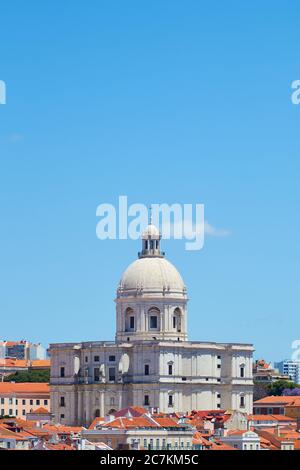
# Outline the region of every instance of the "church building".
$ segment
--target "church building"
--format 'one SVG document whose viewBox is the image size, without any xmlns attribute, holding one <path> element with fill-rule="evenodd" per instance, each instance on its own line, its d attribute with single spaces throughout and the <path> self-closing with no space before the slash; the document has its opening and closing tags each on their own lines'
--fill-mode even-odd
<svg viewBox="0 0 300 470">
<path fill-rule="evenodd" d="M 189 341 L 187 331 L 187 290 L 179 272 L 166 258 L 160 247 L 162 234 L 151 222 L 142 235 L 142 249 L 137 258 L 125 271 L 118 286 L 116 300 L 116 333 L 115 342 L 106 341 L 50 344 L 51 364 L 51 410 L 57 421 L 63 424 L 89 426 L 95 417 L 103 417 L 117 410 L 134 405 L 166 413 L 224 409 L 252 413 L 253 397 L 252 356 L 254 347 L 250 344 L 241 344 Z"/>
</svg>

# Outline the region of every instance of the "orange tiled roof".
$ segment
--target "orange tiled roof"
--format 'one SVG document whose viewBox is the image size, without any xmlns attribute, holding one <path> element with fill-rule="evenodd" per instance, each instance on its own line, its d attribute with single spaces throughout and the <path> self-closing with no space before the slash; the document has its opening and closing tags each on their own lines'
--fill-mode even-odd
<svg viewBox="0 0 300 470">
<path fill-rule="evenodd" d="M 16 433 L 10 430 L 6 427 L 4 426 L 0 426 L 0 437 L 5 438 L 12 438 L 18 440 L 27 440 L 29 434 L 25 435 L 24 433 L 20 432 Z"/>
<path fill-rule="evenodd" d="M 229 430 L 227 434 L 227 435 L 234 436 L 242 435 L 248 432 L 247 430 Z"/>
<path fill-rule="evenodd" d="M 32 411 L 31 410 L 31 414 L 49 414 L 49 412 L 46 408 L 42 407 L 40 407 L 36 409 Z"/>
<path fill-rule="evenodd" d="M 72 447 L 66 444 L 61 443 L 57 444 L 52 444 L 46 443 L 45 446 L 48 450 L 57 451 L 73 451 L 76 450 Z"/>
<path fill-rule="evenodd" d="M 175 418 L 166 417 L 164 418 L 155 418 L 155 422 L 156 422 L 162 427 L 168 428 L 173 427 L 179 427 L 179 425 L 177 423 L 177 419 Z"/>
<path fill-rule="evenodd" d="M 207 448 L 209 448 L 213 446 L 212 442 L 207 439 L 205 435 L 204 437 L 200 432 L 196 432 L 193 437 L 193 444 L 201 444 Z"/>
<path fill-rule="evenodd" d="M 105 423 L 105 419 L 103 418 L 95 418 L 94 420 L 89 427 L 90 430 L 94 430 L 99 424 L 101 424 Z"/>
<path fill-rule="evenodd" d="M 103 425 L 104 428 L 112 428 L 125 429 L 140 428 L 138 427 L 147 428 L 155 428 L 160 427 L 159 425 L 145 416 L 140 417 L 130 418 L 124 417 L 120 417 L 113 420 L 104 424 Z"/>
<path fill-rule="evenodd" d="M 120 417 L 124 417 L 129 414 L 130 414 L 134 417 L 138 417 L 143 415 L 147 413 L 147 410 L 141 407 L 135 406 L 129 406 L 131 407 L 124 408 L 113 414 L 115 418 Z"/>
<path fill-rule="evenodd" d="M 26 345 L 26 341 L 9 341 L 5 342 L 5 343 L 7 347 L 11 347 L 19 345 Z"/>
<path fill-rule="evenodd" d="M 57 425 L 49 424 L 45 424 L 43 427 L 43 429 L 45 429 L 49 431 L 54 432 L 58 434 L 72 434 L 72 433 L 76 434 L 82 431 L 83 428 L 81 427 L 71 426 Z"/>
<path fill-rule="evenodd" d="M 29 361 L 29 367 L 34 368 L 45 367 L 49 367 L 49 369 L 51 365 L 50 360 L 31 360 L 33 361 Z"/>
<path fill-rule="evenodd" d="M 4 359 L 0 359 L 0 366 L 4 367 L 19 368 L 26 368 L 27 366 L 27 361 L 25 360 L 19 360 L 11 358 L 6 358 Z"/>
<path fill-rule="evenodd" d="M 27 393 L 27 394 L 34 393 L 44 393 L 50 394 L 49 384 L 47 383 L 38 383 L 30 382 L 22 383 L 4 382 L 0 382 L 0 395 L 4 394 L 8 394 Z"/>
<path fill-rule="evenodd" d="M 295 418 L 291 418 L 287 416 L 283 415 L 248 415 L 247 419 L 249 420 L 247 421 L 272 421 L 279 422 L 277 421 L 284 422 L 295 422 L 296 424 L 297 420 Z"/>
<path fill-rule="evenodd" d="M 269 396 L 264 398 L 263 398 L 254 402 L 254 406 L 257 405 L 265 405 L 263 404 L 269 405 L 273 405 L 275 406 L 279 404 L 290 405 L 292 405 L 295 401 L 300 403 L 300 397 L 298 396 Z"/>
<path fill-rule="evenodd" d="M 32 361 L 16 359 L 12 358 L 7 358 L 3 359 L 0 359 L 0 366 L 2 367 L 15 368 L 23 368 L 25 369 L 30 368 L 34 369 L 35 368 L 50 368 L 50 360 L 32 360 Z"/>
<path fill-rule="evenodd" d="M 215 440 L 211 448 L 212 451 L 235 451 L 238 449 L 235 449 L 235 448 L 223 443 L 223 442 Z"/>
</svg>

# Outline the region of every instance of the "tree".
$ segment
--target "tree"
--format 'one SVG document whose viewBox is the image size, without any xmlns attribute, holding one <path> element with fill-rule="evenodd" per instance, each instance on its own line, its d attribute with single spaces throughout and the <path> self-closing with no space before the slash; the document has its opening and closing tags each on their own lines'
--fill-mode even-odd
<svg viewBox="0 0 300 470">
<path fill-rule="evenodd" d="M 22 383 L 27 382 L 48 383 L 50 380 L 50 369 L 47 369 L 43 370 L 36 370 L 22 371 L 18 371 L 11 375 L 5 377 L 4 380 L 6 382 L 11 382 Z"/>
<path fill-rule="evenodd" d="M 300 396 L 300 390 L 299 386 L 296 388 L 288 389 L 284 389 L 282 395 L 285 396 Z"/>
<path fill-rule="evenodd" d="M 282 395 L 284 390 L 290 389 L 294 389 L 298 386 L 294 382 L 285 380 L 279 380 L 267 386 L 268 395 L 280 396 Z"/>
<path fill-rule="evenodd" d="M 254 382 L 253 399 L 255 401 L 259 400 L 268 396 L 268 392 L 267 387 L 265 384 L 257 383 L 259 382 Z"/>
</svg>

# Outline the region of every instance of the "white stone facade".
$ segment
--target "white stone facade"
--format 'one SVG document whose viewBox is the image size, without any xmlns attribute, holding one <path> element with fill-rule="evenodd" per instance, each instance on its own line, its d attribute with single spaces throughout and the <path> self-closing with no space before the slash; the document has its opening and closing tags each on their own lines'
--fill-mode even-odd
<svg viewBox="0 0 300 470">
<path fill-rule="evenodd" d="M 191 342 L 187 341 L 187 291 L 182 279 L 176 268 L 164 258 L 164 254 L 160 250 L 160 235 L 156 228 L 150 225 L 143 234 L 143 247 L 138 259 L 125 272 L 118 287 L 116 302 L 116 317 L 117 329 L 115 342 L 88 342 L 76 344 L 67 343 L 50 345 L 51 363 L 51 407 L 57 421 L 71 425 L 89 425 L 95 417 L 107 415 L 111 410 L 116 410 L 132 405 L 158 409 L 163 412 L 188 412 L 194 409 L 230 409 L 252 414 L 253 396 L 252 363 L 253 346 L 248 344 L 226 344 Z"/>
</svg>

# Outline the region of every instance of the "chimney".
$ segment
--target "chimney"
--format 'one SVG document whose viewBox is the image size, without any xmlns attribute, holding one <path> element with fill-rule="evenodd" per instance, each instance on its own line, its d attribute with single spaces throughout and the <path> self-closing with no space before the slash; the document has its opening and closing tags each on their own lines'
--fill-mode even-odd
<svg viewBox="0 0 300 470">
<path fill-rule="evenodd" d="M 277 433 L 277 437 L 280 437 L 280 427 L 278 424 L 276 431 L 277 431 L 276 435 Z"/>
</svg>

